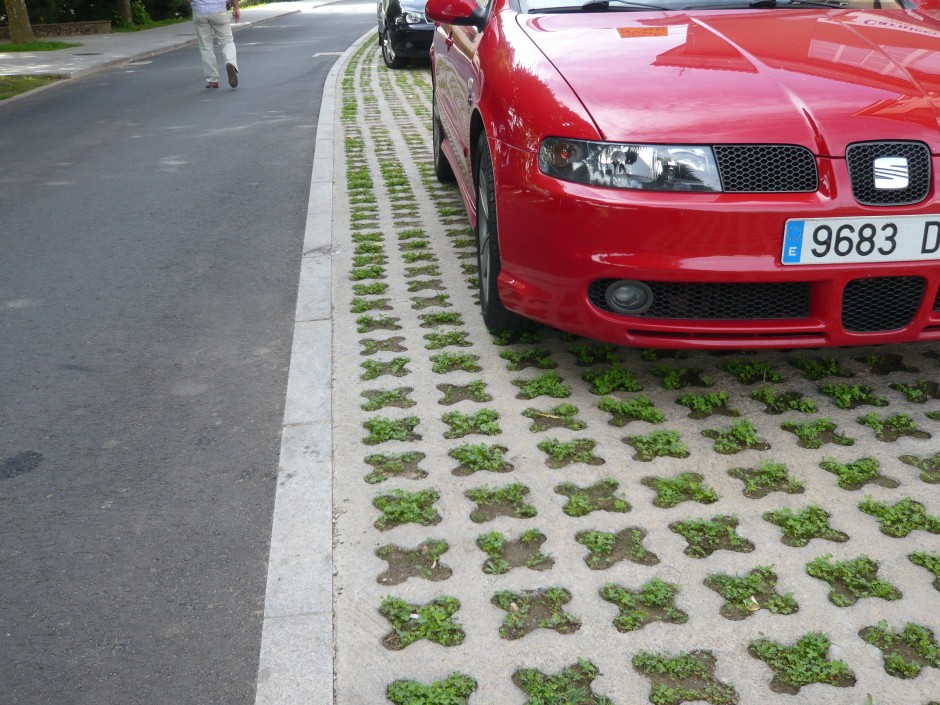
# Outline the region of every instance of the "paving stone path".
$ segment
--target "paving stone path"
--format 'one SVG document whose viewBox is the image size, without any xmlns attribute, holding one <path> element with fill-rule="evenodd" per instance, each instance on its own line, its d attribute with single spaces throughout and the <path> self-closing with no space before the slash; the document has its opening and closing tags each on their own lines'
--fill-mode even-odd
<svg viewBox="0 0 940 705">
<path fill-rule="evenodd" d="M 475 245 L 456 189 L 436 183 L 430 159 L 430 74 L 426 68 L 387 71 L 372 41 L 351 57 L 344 74 L 338 129 L 334 258 L 334 466 L 336 701 L 341 705 L 641 703 L 924 705 L 940 698 L 940 344 L 853 349 L 716 354 L 640 350 L 607 346 L 548 330 L 517 338 L 488 333 L 477 314 Z"/>
</svg>

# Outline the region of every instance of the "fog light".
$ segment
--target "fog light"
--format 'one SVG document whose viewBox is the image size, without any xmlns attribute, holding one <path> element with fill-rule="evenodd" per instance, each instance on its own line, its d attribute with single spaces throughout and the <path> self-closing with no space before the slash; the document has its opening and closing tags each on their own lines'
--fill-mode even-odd
<svg viewBox="0 0 940 705">
<path fill-rule="evenodd" d="M 649 309 L 653 302 L 653 295 L 651 290 L 646 284 L 637 281 L 621 280 L 613 283 L 606 289 L 605 296 L 606 302 L 613 311 L 626 315 L 639 315 Z"/>
</svg>

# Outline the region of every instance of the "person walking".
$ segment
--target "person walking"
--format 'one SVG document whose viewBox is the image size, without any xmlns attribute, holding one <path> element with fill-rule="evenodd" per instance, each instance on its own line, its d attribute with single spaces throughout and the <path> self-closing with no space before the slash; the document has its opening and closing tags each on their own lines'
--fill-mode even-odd
<svg viewBox="0 0 940 705">
<path fill-rule="evenodd" d="M 215 89 L 219 87 L 219 71 L 214 46 L 214 39 L 219 44 L 225 64 L 229 85 L 234 89 L 238 84 L 238 74 L 236 50 L 231 27 L 231 20 L 238 22 L 240 18 L 239 0 L 233 0 L 233 10 L 230 18 L 226 8 L 226 0 L 190 0 L 192 6 L 193 16 L 207 89 Z"/>
</svg>

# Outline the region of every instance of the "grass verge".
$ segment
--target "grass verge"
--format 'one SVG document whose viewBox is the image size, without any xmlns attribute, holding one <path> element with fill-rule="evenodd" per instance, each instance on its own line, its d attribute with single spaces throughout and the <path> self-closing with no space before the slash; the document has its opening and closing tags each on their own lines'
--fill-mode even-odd
<svg viewBox="0 0 940 705">
<path fill-rule="evenodd" d="M 6 100 L 15 96 L 50 84 L 62 79 L 64 77 L 58 76 L 0 76 L 0 100 Z"/>
</svg>

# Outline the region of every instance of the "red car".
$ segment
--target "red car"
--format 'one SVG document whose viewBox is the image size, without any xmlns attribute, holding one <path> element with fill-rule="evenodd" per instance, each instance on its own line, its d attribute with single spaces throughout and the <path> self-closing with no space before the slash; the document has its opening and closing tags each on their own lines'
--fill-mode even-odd
<svg viewBox="0 0 940 705">
<path fill-rule="evenodd" d="M 434 164 L 439 180 L 456 180 L 478 240 L 481 310 L 488 327 L 519 330 L 537 322 L 610 343 L 659 348 L 790 348 L 940 340 L 940 201 L 935 173 L 940 165 L 940 29 L 935 0 L 917 6 L 898 0 L 428 0 L 425 14 L 437 24 L 432 48 Z"/>
</svg>

